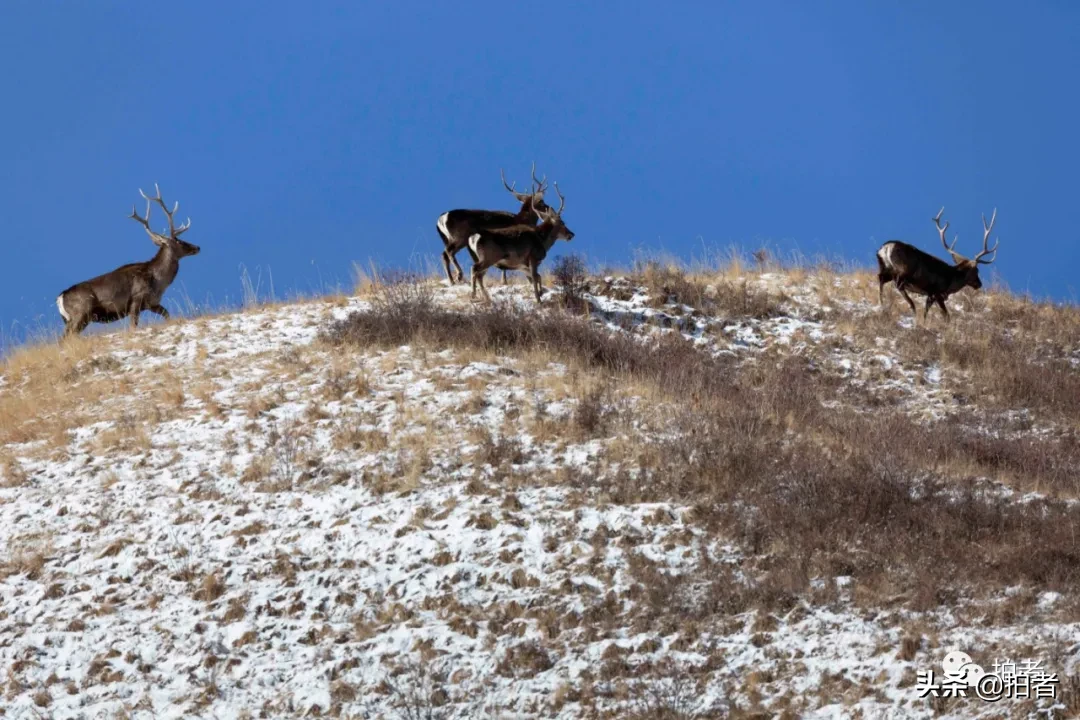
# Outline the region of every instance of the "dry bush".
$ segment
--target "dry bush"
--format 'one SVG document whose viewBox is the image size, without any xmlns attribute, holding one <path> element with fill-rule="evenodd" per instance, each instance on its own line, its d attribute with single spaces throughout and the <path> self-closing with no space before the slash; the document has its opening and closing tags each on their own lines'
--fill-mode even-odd
<svg viewBox="0 0 1080 720">
<path fill-rule="evenodd" d="M 248 482 L 254 481 L 259 482 L 259 490 L 265 492 L 281 492 L 293 489 L 297 483 L 311 479 L 313 466 L 317 465 L 310 453 L 311 446 L 310 427 L 295 419 L 290 421 L 280 421 L 271 426 L 267 435 L 267 441 L 269 456 L 253 462 L 249 467 L 242 480 Z"/>
<path fill-rule="evenodd" d="M 734 533 L 751 553 L 774 553 L 796 578 L 811 573 L 828 577 L 843 574 L 871 584 L 886 578 L 912 589 L 927 582 L 941 589 L 956 585 L 1004 587 L 1024 583 L 1047 588 L 1074 588 L 1080 585 L 1080 544 L 1067 529 L 1080 518 L 1077 508 L 1050 500 L 1021 503 L 994 497 L 936 475 L 921 467 L 929 440 L 928 432 L 900 414 L 870 421 L 863 417 L 825 421 L 823 412 L 818 427 L 840 430 L 851 449 L 845 457 L 827 457 L 816 442 L 789 439 L 763 419 L 722 413 L 711 418 L 688 414 L 683 438 L 673 444 L 667 463 L 649 470 L 653 482 L 646 484 L 664 498 L 673 495 L 702 509 L 701 520 L 714 523 L 726 533 Z M 949 598 L 942 594 L 933 604 Z"/>
<path fill-rule="evenodd" d="M 700 697 L 695 684 L 685 672 L 667 671 L 660 676 L 634 682 L 632 686 L 627 718 L 631 720 L 693 720 L 704 717 L 695 710 Z"/>
<path fill-rule="evenodd" d="M 477 448 L 472 457 L 472 461 L 479 466 L 489 465 L 493 467 L 498 467 L 504 463 L 521 464 L 527 461 L 527 457 L 524 446 L 516 437 L 504 434 L 496 438 L 484 427 L 479 427 L 476 432 Z"/>
<path fill-rule="evenodd" d="M 425 662 L 406 657 L 403 661 L 399 662 L 383 680 L 376 691 L 389 696 L 391 705 L 402 720 L 438 720 L 448 715 L 445 708 L 449 701 L 449 695 L 445 687 L 446 678 L 440 673 L 433 673 Z"/>
<path fill-rule="evenodd" d="M 531 678 L 552 668 L 554 664 L 549 652 L 537 641 L 527 641 L 508 648 L 504 656 L 495 669 L 496 674 L 504 677 L 519 678 Z"/>
<path fill-rule="evenodd" d="M 783 315 L 782 297 L 772 295 L 744 278 L 732 278 L 725 274 L 719 274 L 707 280 L 687 273 L 685 269 L 675 264 L 662 264 L 655 261 L 650 261 L 636 266 L 631 276 L 632 283 L 646 287 L 657 306 L 675 303 L 687 305 L 699 312 L 718 317 L 763 319 Z"/>
<path fill-rule="evenodd" d="M 495 354 L 518 353 L 545 350 L 555 353 L 559 360 L 573 360 L 586 368 L 651 378 L 666 375 L 678 379 L 684 377 L 690 366 L 705 364 L 718 369 L 722 361 L 706 358 L 680 337 L 666 335 L 655 344 L 647 345 L 632 337 L 600 331 L 585 319 L 558 314 L 538 315 L 513 306 L 489 305 L 468 313 L 461 313 L 409 298 L 393 306 L 369 312 L 357 312 L 331 325 L 322 335 L 323 340 L 333 345 L 347 344 L 392 348 L 411 343 L 427 343 L 435 346 L 481 350 Z"/>
<path fill-rule="evenodd" d="M 563 307 L 572 312 L 580 313 L 589 308 L 589 303 L 585 300 L 585 295 L 588 291 L 588 274 L 586 264 L 582 258 L 575 254 L 560 256 L 553 265 L 551 275 L 555 283 L 561 290 L 559 301 Z"/>
<path fill-rule="evenodd" d="M 613 388 L 608 382 L 583 390 L 578 398 L 572 414 L 572 425 L 578 436 L 584 439 L 590 439 L 598 437 L 603 434 L 616 411 L 614 409 Z"/>
</svg>

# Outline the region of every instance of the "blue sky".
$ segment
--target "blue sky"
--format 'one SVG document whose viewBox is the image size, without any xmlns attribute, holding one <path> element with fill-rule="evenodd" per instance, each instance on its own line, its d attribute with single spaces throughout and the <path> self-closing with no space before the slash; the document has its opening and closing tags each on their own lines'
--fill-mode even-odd
<svg viewBox="0 0 1080 720">
<path fill-rule="evenodd" d="M 499 167 L 524 184 L 532 159 L 567 194 L 566 220 L 577 236 L 560 250 L 581 252 L 595 262 L 628 263 L 636 249 L 690 255 L 735 245 L 835 255 L 870 266 L 879 243 L 895 237 L 941 252 L 931 218 L 942 204 L 968 255 L 981 242 L 980 214 L 998 206 L 999 274 L 1012 288 L 1066 300 L 1074 299 L 1076 169 L 1080 166 L 1076 72 L 1080 67 L 1080 2 L 701 2 L 693 3 L 329 2 L 16 2 L 0 4 L 0 136 L 3 150 L 0 201 L 4 240 L 0 263 L 0 326 L 9 338 L 25 327 L 60 326 L 53 299 L 76 281 L 152 255 L 155 248 L 127 215 L 139 189 L 157 182 L 194 222 L 186 238 L 202 246 L 203 254 L 186 260 L 168 298 L 216 302 L 239 299 L 241 270 L 272 279 L 278 296 L 350 280 L 353 261 L 399 265 L 442 250 L 433 225 L 440 212 L 457 207 L 515 207 L 499 182 Z"/>
</svg>

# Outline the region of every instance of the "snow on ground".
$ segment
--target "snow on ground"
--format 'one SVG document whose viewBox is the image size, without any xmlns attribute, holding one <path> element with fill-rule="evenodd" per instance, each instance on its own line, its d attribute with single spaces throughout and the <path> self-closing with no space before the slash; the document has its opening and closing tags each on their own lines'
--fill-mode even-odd
<svg viewBox="0 0 1080 720">
<path fill-rule="evenodd" d="M 19 462 L 26 483 L 0 489 L 0 546 L 16 571 L 0 579 L 0 664 L 7 669 L 0 695 L 4 717 L 295 717 L 322 714 L 407 716 L 410 703 L 431 707 L 438 717 L 580 717 L 583 692 L 619 717 L 642 693 L 629 674 L 609 673 L 611 667 L 672 664 L 673 672 L 655 684 L 674 698 L 682 667 L 705 673 L 704 691 L 684 700 L 686 710 L 720 717 L 732 707 L 800 697 L 807 717 L 932 717 L 936 712 L 913 692 L 916 665 L 901 656 L 912 618 L 858 609 L 840 582 L 828 602 L 765 618 L 749 612 L 687 638 L 676 617 L 667 629 L 642 631 L 614 620 L 636 603 L 632 564 L 645 562 L 672 576 L 705 562 L 734 567 L 739 549 L 707 540 L 687 508 L 668 504 L 612 505 L 589 487 L 590 470 L 618 437 L 576 438 L 550 429 L 568 423 L 577 399 L 561 387 L 576 382 L 561 363 L 536 368 L 511 357 L 478 359 L 413 349 L 355 351 L 344 358 L 315 342 L 320 329 L 367 303 L 351 299 L 276 307 L 111 335 L 101 345 L 132 390 L 101 403 L 105 420 L 70 431 L 65 446 L 50 454 L 36 444 L 6 448 Z M 631 288 L 622 301 L 600 293 L 588 297 L 598 321 L 620 330 L 677 329 L 716 351 L 757 355 L 776 345 L 797 353 L 835 339 L 835 327 L 795 302 L 784 315 L 756 320 L 693 317 L 689 308 L 651 303 L 645 290 Z M 947 402 L 939 393 L 941 367 L 903 368 L 885 345 L 872 355 L 839 349 L 827 356 L 838 374 L 870 383 L 868 367 L 880 368 L 883 388 L 900 388 L 914 406 L 934 412 Z M 1068 644 L 1080 628 L 1025 619 L 992 628 L 944 616 L 934 631 L 936 645 L 973 651 L 1024 643 L 1040 648 Z M 142 388 L 166 381 L 182 389 L 173 405 L 148 414 Z M 519 285 L 492 288 L 492 295 L 530 304 Z M 436 300 L 465 308 L 465 290 L 443 288 Z M 953 718 L 993 711 L 969 702 L 950 706 Z M 1050 613 L 1056 599 L 1047 595 L 1038 608 Z"/>
</svg>

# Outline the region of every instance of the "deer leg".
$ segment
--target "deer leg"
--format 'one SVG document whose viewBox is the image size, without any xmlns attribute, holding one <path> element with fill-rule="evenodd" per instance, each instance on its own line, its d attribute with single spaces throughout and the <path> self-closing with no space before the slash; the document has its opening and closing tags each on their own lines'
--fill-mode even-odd
<svg viewBox="0 0 1080 720">
<path fill-rule="evenodd" d="M 924 314 L 924 320 L 928 320 L 928 314 L 935 301 L 935 297 L 929 294 L 926 299 Z"/>
<path fill-rule="evenodd" d="M 879 284 L 879 306 L 884 306 L 883 291 L 884 285 L 892 280 L 891 276 L 887 275 L 887 274 L 883 272 L 878 274 Z"/>
<path fill-rule="evenodd" d="M 945 321 L 948 322 L 950 321 L 950 316 L 947 310 L 943 297 L 939 297 L 935 300 L 943 313 Z"/>
<path fill-rule="evenodd" d="M 449 248 L 444 253 L 444 263 L 446 266 L 447 275 L 450 281 L 451 285 L 465 282 L 464 272 L 456 258 L 456 253 L 451 251 Z M 450 269 L 449 265 L 452 262 L 457 272 L 456 281 L 451 275 Z"/>
<path fill-rule="evenodd" d="M 136 329 L 138 326 L 139 315 L 144 306 L 138 301 L 132 301 L 128 307 L 128 315 L 130 319 L 130 325 L 131 329 Z"/>
<path fill-rule="evenodd" d="M 504 267 L 502 270 L 502 274 L 503 284 L 504 286 L 508 285 L 508 276 L 507 271 Z"/>
<path fill-rule="evenodd" d="M 541 302 L 542 292 L 542 284 L 540 275 L 538 271 L 538 267 L 534 265 L 531 272 L 535 295 L 538 303 Z"/>
<path fill-rule="evenodd" d="M 152 305 L 146 309 L 162 317 L 163 319 L 168 320 L 170 317 L 170 315 L 166 308 L 165 308 L 159 304 L 157 305 Z"/>
<path fill-rule="evenodd" d="M 465 280 L 464 272 L 456 258 L 456 253 L 452 252 L 448 249 L 447 252 L 457 271 L 457 282 L 464 282 Z M 465 248 L 470 250 L 470 256 L 474 255 L 469 248 Z M 477 259 L 473 256 L 474 262 Z"/>
<path fill-rule="evenodd" d="M 450 260 L 452 257 L 448 248 L 442 253 L 442 259 L 445 267 L 445 271 L 450 285 L 454 285 L 455 281 L 450 268 Z"/>
<path fill-rule="evenodd" d="M 90 317 L 74 317 L 71 321 L 66 323 L 63 339 L 73 335 L 78 335 L 90 324 Z"/>
<path fill-rule="evenodd" d="M 916 306 L 914 302 L 907 292 L 905 287 L 901 286 L 898 282 L 898 288 L 903 297 L 907 301 L 916 317 L 917 319 L 917 311 Z"/>
<path fill-rule="evenodd" d="M 486 274 L 487 268 L 485 267 L 480 270 L 476 275 L 477 281 L 486 301 L 490 303 L 491 299 L 489 294 L 484 284 L 484 278 Z"/>
<path fill-rule="evenodd" d="M 487 269 L 478 262 L 473 265 L 471 273 L 472 281 L 472 298 L 476 299 L 476 288 L 479 287 L 488 301 L 490 301 L 490 297 L 483 282 L 483 279 Z"/>
</svg>

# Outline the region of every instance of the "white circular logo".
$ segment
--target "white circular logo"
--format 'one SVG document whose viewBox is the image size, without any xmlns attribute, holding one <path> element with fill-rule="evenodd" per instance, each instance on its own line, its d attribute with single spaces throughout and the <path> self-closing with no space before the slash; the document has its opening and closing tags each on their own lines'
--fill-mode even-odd
<svg viewBox="0 0 1080 720">
<path fill-rule="evenodd" d="M 942 665 L 946 678 L 953 681 L 963 681 L 970 687 L 976 687 L 982 678 L 986 674 L 982 667 L 975 663 L 968 654 L 960 651 L 952 651 L 943 660 Z"/>
</svg>

